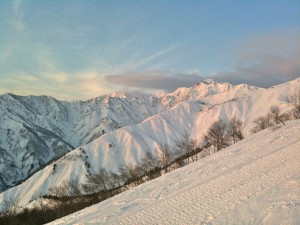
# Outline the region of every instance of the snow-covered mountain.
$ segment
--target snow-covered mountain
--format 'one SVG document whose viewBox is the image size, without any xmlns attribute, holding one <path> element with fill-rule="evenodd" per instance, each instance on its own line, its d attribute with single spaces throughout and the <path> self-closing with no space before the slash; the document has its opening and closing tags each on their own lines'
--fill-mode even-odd
<svg viewBox="0 0 300 225">
<path fill-rule="evenodd" d="M 70 128 L 76 130 L 81 137 L 85 137 L 89 131 L 87 127 L 93 127 L 89 132 L 100 131 L 99 137 L 87 144 L 83 145 L 68 153 L 32 176 L 23 183 L 0 194 L 0 203 L 13 196 L 19 199 L 22 206 L 28 205 L 37 194 L 46 195 L 48 188 L 60 185 L 63 181 L 77 178 L 83 184 L 86 180 L 85 174 L 97 170 L 100 166 L 116 172 L 118 167 L 124 162 L 134 164 L 138 163 L 148 151 L 158 155 L 157 146 L 161 144 L 173 145 L 174 141 L 181 137 L 185 131 L 189 131 L 192 137 L 200 140 L 203 134 L 212 123 L 219 118 L 228 119 L 234 116 L 244 121 L 244 129 L 247 135 L 252 125 L 252 121 L 259 116 L 266 114 L 272 105 L 277 105 L 284 111 L 290 108 L 286 101 L 286 97 L 291 95 L 294 91 L 300 88 L 300 78 L 268 89 L 257 88 L 245 85 L 234 86 L 227 84 L 219 84 L 212 81 L 200 83 L 191 88 L 181 88 L 170 94 L 162 94 L 158 96 L 146 98 L 120 98 L 104 97 L 91 100 L 87 102 L 73 102 L 68 104 L 79 110 L 79 105 L 88 112 L 79 121 L 80 125 L 66 127 L 60 131 L 70 135 L 72 141 L 75 135 Z M 123 121 L 123 126 L 130 122 L 134 125 L 129 125 L 104 134 L 101 133 L 101 123 L 93 123 L 94 119 L 104 111 L 110 120 L 117 121 L 118 125 Z M 77 118 L 73 110 L 69 110 L 70 115 L 65 117 L 67 121 Z M 132 119 L 135 115 L 139 116 L 140 124 Z M 102 102 L 101 108 L 96 106 L 93 102 Z M 118 120 L 117 115 L 126 115 Z M 112 106 L 109 110 L 102 105 Z M 130 114 L 117 114 L 121 111 Z M 137 107 L 140 111 L 131 111 Z M 48 113 L 54 117 L 56 114 Z M 156 113 L 160 110 L 165 112 Z"/>
<path fill-rule="evenodd" d="M 291 122 L 277 130 L 268 129 L 258 133 L 215 154 L 164 175 L 156 179 L 143 184 L 97 204 L 50 223 L 55 225 L 80 224 L 198 224 L 265 224 L 280 225 L 284 224 L 295 225 L 299 224 L 300 218 L 300 170 L 300 120 Z"/>
<path fill-rule="evenodd" d="M 1 156 L 0 167 L 0 190 L 8 186 L 13 185 L 50 161 L 83 144 L 86 144 L 105 133 L 123 126 L 140 122 L 144 119 L 158 112 L 164 110 L 163 106 L 156 104 L 154 99 L 148 98 L 131 99 L 117 98 L 113 98 L 109 96 L 104 96 L 86 101 L 64 102 L 45 96 L 18 96 L 11 94 L 0 95 L 0 118 L 1 122 L 0 133 L 0 152 Z"/>
<path fill-rule="evenodd" d="M 127 97 L 125 92 L 117 92 L 110 95 L 102 96 L 86 101 L 75 101 L 71 102 L 61 101 L 55 99 L 47 96 L 19 96 L 11 94 L 6 94 L 0 96 L 0 177 L 0 192 L 16 184 L 47 164 L 79 146 L 87 144 L 106 133 L 128 125 L 136 124 L 153 115 L 170 109 L 178 103 L 182 101 L 197 99 L 204 96 L 208 96 L 239 89 L 250 90 L 255 89 L 255 87 L 244 85 L 233 86 L 227 83 L 217 83 L 211 80 L 206 80 L 199 83 L 191 88 L 180 88 L 173 93 L 146 97 Z"/>
</svg>

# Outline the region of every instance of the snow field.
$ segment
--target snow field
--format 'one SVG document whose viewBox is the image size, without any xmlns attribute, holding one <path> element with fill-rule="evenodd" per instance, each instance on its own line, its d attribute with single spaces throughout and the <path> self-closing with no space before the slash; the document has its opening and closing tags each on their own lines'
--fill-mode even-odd
<svg viewBox="0 0 300 225">
<path fill-rule="evenodd" d="M 49 224 L 267 224 L 274 225 L 299 224 L 300 216 L 300 121 L 292 121 L 285 127 L 275 130 L 267 129 L 248 138 L 215 154 L 165 175 L 155 180 L 148 182 L 105 201 L 64 218 L 62 218 Z"/>
</svg>

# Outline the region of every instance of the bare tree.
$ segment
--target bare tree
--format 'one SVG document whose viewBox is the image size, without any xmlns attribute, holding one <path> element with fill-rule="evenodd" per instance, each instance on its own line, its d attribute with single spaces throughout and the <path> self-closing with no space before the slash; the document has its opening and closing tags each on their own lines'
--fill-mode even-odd
<svg viewBox="0 0 300 225">
<path fill-rule="evenodd" d="M 269 127 L 272 126 L 272 123 L 270 119 L 270 115 L 269 114 L 265 116 L 261 116 L 257 118 L 253 121 L 254 125 L 252 129 L 251 130 L 252 133 L 256 133 Z"/>
<path fill-rule="evenodd" d="M 170 148 L 167 144 L 163 144 L 165 145 L 159 145 L 157 149 L 158 153 L 159 160 L 161 165 L 165 172 L 169 172 L 170 169 L 169 166 L 172 161 L 172 154 Z"/>
<path fill-rule="evenodd" d="M 153 154 L 149 152 L 146 152 L 146 155 L 139 164 L 139 168 L 143 171 L 144 174 L 148 176 L 152 174 L 151 173 L 155 172 L 155 170 L 159 167 L 159 163 L 157 158 L 153 156 Z"/>
<path fill-rule="evenodd" d="M 175 143 L 175 150 L 178 156 L 181 157 L 187 157 L 187 163 L 189 163 L 189 156 L 191 156 L 192 152 L 195 150 L 197 141 L 191 137 L 190 133 L 185 130 L 184 134 L 183 134 L 179 140 L 174 141 Z"/>
<path fill-rule="evenodd" d="M 300 88 L 299 90 L 294 92 L 291 96 L 287 97 L 287 102 L 291 105 L 292 105 L 294 109 L 294 113 L 295 119 L 299 119 L 300 117 Z"/>
<path fill-rule="evenodd" d="M 109 182 L 111 187 L 113 188 L 120 187 L 122 182 L 122 180 L 119 174 L 112 172 L 110 172 L 110 177 Z"/>
<path fill-rule="evenodd" d="M 199 152 L 194 152 L 196 153 L 192 154 L 191 159 L 192 162 L 198 161 L 199 157 Z"/>
<path fill-rule="evenodd" d="M 48 193 L 51 196 L 59 197 L 63 197 L 68 196 L 69 191 L 68 182 L 69 181 L 63 181 L 61 185 L 59 186 L 57 186 L 49 188 Z"/>
<path fill-rule="evenodd" d="M 290 120 L 293 119 L 297 119 L 295 120 L 300 119 L 300 114 L 298 110 L 294 108 L 290 110 L 288 114 L 288 116 Z"/>
<path fill-rule="evenodd" d="M 203 140 L 207 143 L 208 143 L 213 147 L 213 151 L 218 151 L 225 147 L 226 147 L 230 144 L 228 144 L 228 138 L 229 140 L 226 130 L 226 124 L 220 119 L 211 124 L 208 130 L 204 135 Z"/>
<path fill-rule="evenodd" d="M 241 140 L 244 139 L 244 136 L 242 131 L 243 123 L 241 120 L 235 117 L 231 118 L 228 124 L 227 129 L 228 134 L 231 138 L 233 143 L 237 143 L 236 142 Z"/>
<path fill-rule="evenodd" d="M 22 221 L 20 221 L 20 218 L 18 218 L 19 213 L 21 212 L 19 208 L 19 199 L 10 197 L 12 198 L 4 200 L 2 204 L 3 204 L 2 211 L 0 214 L 0 223 L 2 224 L 9 225 L 13 225 L 22 224 Z"/>
<path fill-rule="evenodd" d="M 72 179 L 68 181 L 68 185 L 69 189 L 68 194 L 70 196 L 79 196 L 81 195 L 80 184 L 78 178 L 74 178 L 76 179 Z"/>
<path fill-rule="evenodd" d="M 79 209 L 80 207 L 80 201 L 81 192 L 79 183 L 78 179 L 75 179 L 71 180 L 66 180 L 62 182 L 60 186 L 51 187 L 48 191 L 49 195 L 44 197 L 47 198 L 47 207 L 53 209 L 55 213 L 57 218 L 59 218 L 67 215 Z"/>
<path fill-rule="evenodd" d="M 135 186 L 141 182 L 142 182 L 141 179 L 144 175 L 143 170 L 137 166 L 134 167 L 133 165 L 126 163 L 122 165 L 118 168 L 118 171 L 122 180 L 123 180 L 124 184 L 131 184 Z"/>
<path fill-rule="evenodd" d="M 128 170 L 129 170 L 128 168 L 129 166 L 125 164 L 120 164 L 122 165 L 119 165 L 118 169 L 118 173 L 121 180 L 122 185 L 127 184 L 131 183 L 130 182 L 130 174 Z"/>
<path fill-rule="evenodd" d="M 271 120 L 276 124 L 282 123 L 285 126 L 286 125 L 284 121 L 288 120 L 287 119 L 287 115 L 286 114 L 282 114 L 280 111 L 279 107 L 277 106 L 272 106 L 270 109 L 269 115 Z"/>
<path fill-rule="evenodd" d="M 35 203 L 36 208 L 39 210 L 40 210 L 41 218 L 42 218 L 44 223 L 47 223 L 48 219 L 48 215 L 47 211 L 49 206 L 49 200 L 44 198 L 43 198 L 42 194 L 38 193 L 36 193 L 33 198 L 34 199 L 36 200 Z"/>
<path fill-rule="evenodd" d="M 6 216 L 15 216 L 19 211 L 19 199 L 15 198 L 10 198 L 3 201 L 3 203 L 2 214 Z"/>
<path fill-rule="evenodd" d="M 109 189 L 111 187 L 108 187 L 108 183 L 110 179 L 110 176 L 108 171 L 104 168 L 100 167 L 97 172 L 93 172 L 92 174 L 87 174 L 87 184 L 89 184 L 85 186 L 85 191 L 89 192 L 92 191 L 92 192 L 104 190 L 105 191 Z"/>
</svg>

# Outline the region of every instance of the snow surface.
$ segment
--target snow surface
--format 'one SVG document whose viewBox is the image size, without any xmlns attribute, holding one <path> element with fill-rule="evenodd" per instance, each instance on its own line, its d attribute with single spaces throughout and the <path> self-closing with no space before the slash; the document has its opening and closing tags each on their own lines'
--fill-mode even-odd
<svg viewBox="0 0 300 225">
<path fill-rule="evenodd" d="M 128 125 L 134 125 L 139 123 L 153 115 L 166 111 L 183 101 L 194 100 L 207 96 L 220 94 L 224 92 L 240 90 L 251 90 L 259 88 L 246 85 L 238 85 L 234 86 L 228 83 L 217 83 L 211 80 L 197 83 L 194 87 L 184 87 L 180 88 L 173 93 L 144 97 L 129 97 L 123 92 L 118 92 L 108 95 L 98 97 L 85 101 L 76 101 L 70 102 L 60 101 L 48 96 L 19 96 L 12 94 L 8 94 L 0 95 L 0 192 L 13 186 L 22 180 L 26 179 L 36 171 L 46 166 L 51 161 L 80 146 L 85 145 L 96 139 L 106 133 Z"/>
<path fill-rule="evenodd" d="M 49 224 L 155 224 L 244 224 L 295 225 L 300 223 L 300 120 L 290 122 L 285 126 L 275 129 L 271 128 L 258 133 L 219 152 L 164 175 L 113 197 L 107 200 L 55 221 Z"/>
<path fill-rule="evenodd" d="M 151 152 L 155 155 L 159 154 L 156 147 L 160 144 L 167 144 L 171 145 L 183 135 L 186 130 L 190 132 L 192 137 L 198 139 L 200 145 L 202 136 L 211 123 L 220 118 L 225 120 L 235 116 L 244 121 L 244 130 L 248 136 L 254 119 L 267 113 L 272 105 L 278 105 L 284 111 L 289 110 L 290 106 L 286 102 L 286 97 L 290 95 L 300 87 L 300 78 L 268 89 L 247 88 L 234 86 L 230 88 L 225 88 L 226 83 L 220 93 L 204 97 L 200 95 L 188 101 L 182 101 L 167 111 L 155 115 L 146 119 L 140 123 L 124 127 L 105 134 L 88 144 L 75 149 L 59 159 L 33 175 L 21 184 L 10 189 L 0 194 L 0 210 L 4 201 L 12 198 L 16 198 L 20 200 L 20 206 L 26 207 L 30 207 L 34 205 L 34 196 L 47 194 L 49 188 L 61 185 L 63 181 L 67 180 L 78 179 L 81 184 L 85 183 L 87 173 L 97 171 L 99 167 L 103 167 L 116 173 L 119 166 L 124 163 L 129 163 L 134 165 L 142 160 L 147 152 Z M 213 84 L 209 83 L 206 87 L 220 87 L 217 83 Z M 198 89 L 202 93 L 202 87 Z M 86 167 L 88 163 L 91 167 Z M 54 164 L 56 167 L 54 171 Z"/>
</svg>

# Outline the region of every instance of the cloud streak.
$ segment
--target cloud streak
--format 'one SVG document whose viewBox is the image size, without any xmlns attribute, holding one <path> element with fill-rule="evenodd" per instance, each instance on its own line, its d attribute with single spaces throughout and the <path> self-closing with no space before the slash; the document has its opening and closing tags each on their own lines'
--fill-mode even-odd
<svg viewBox="0 0 300 225">
<path fill-rule="evenodd" d="M 147 57 L 141 60 L 139 60 L 134 69 L 136 69 L 140 67 L 148 64 L 154 61 L 155 60 L 156 60 L 165 55 L 170 53 L 176 49 L 180 47 L 179 43 L 174 45 L 170 46 L 159 51 L 150 56 Z"/>
<path fill-rule="evenodd" d="M 219 81 L 226 81 L 234 84 L 243 83 L 264 87 L 268 87 L 294 79 L 298 78 L 300 75 L 300 35 L 292 32 L 283 35 L 275 36 L 268 35 L 259 37 L 248 41 L 241 46 L 237 55 L 237 63 L 233 66 L 232 70 L 215 73 L 214 78 Z"/>
<path fill-rule="evenodd" d="M 138 72 L 123 74 L 112 75 L 108 75 L 104 77 L 107 82 L 118 85 L 122 87 L 131 87 L 143 89 L 161 90 L 168 91 L 172 91 L 179 87 L 188 87 L 193 85 L 197 82 L 203 79 L 202 77 L 196 74 L 173 73 L 164 71 L 149 71 L 147 72 Z"/>
<path fill-rule="evenodd" d="M 152 52 L 145 53 L 143 48 L 139 49 L 138 49 L 130 55 L 119 65 L 114 69 L 110 72 L 112 73 L 117 74 L 123 74 L 127 72 L 138 71 L 159 70 L 163 65 L 170 57 L 170 56 L 175 54 L 178 53 L 178 49 L 183 45 L 179 43 L 168 46 L 154 50 L 150 51 Z M 128 47 L 124 47 L 123 52 L 127 53 L 131 51 Z M 105 61 L 105 59 L 101 59 L 100 61 Z"/>
<path fill-rule="evenodd" d="M 49 73 L 38 76 L 32 76 L 27 74 L 21 73 L 15 74 L 9 77 L 2 80 L 0 76 L 0 95 L 8 92 L 21 95 L 47 95 L 63 100 L 78 100 L 89 99 L 98 96 L 110 93 L 112 89 L 111 85 L 107 83 L 99 73 L 92 71 L 83 72 L 74 74 L 69 74 L 62 72 L 53 74 Z M 31 87 L 29 88 L 23 88 L 25 87 Z"/>
</svg>

